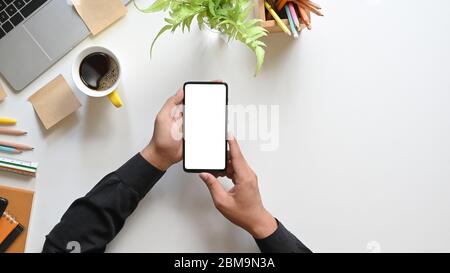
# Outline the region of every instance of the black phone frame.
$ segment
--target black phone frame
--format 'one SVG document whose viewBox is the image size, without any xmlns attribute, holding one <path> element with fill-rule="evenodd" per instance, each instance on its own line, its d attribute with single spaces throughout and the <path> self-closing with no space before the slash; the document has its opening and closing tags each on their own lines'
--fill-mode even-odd
<svg viewBox="0 0 450 273">
<path fill-rule="evenodd" d="M 183 96 L 184 94 L 183 103 L 184 107 L 186 99 L 185 93 L 185 89 L 186 85 L 194 84 L 195 85 L 224 85 L 226 90 L 226 103 L 225 107 L 226 111 L 225 116 L 225 134 L 224 139 L 225 139 L 224 143 L 225 149 L 224 147 L 225 155 L 225 169 L 187 169 L 185 165 L 185 137 L 184 139 L 185 132 L 185 128 L 184 123 L 185 116 L 183 113 L 183 170 L 188 173 L 198 173 L 207 172 L 209 173 L 222 172 L 226 171 L 228 163 L 227 140 L 228 117 L 228 84 L 224 82 L 212 82 L 194 81 L 184 82 L 183 89 Z"/>
</svg>

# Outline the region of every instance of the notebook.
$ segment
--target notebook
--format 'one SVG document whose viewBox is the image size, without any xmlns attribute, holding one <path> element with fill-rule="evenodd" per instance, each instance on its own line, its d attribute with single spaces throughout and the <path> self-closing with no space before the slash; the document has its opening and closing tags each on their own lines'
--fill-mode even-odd
<svg viewBox="0 0 450 273">
<path fill-rule="evenodd" d="M 24 228 L 20 223 L 15 220 L 15 218 L 6 212 L 4 212 L 0 219 L 0 253 L 3 253 L 11 246 L 24 230 Z"/>
<path fill-rule="evenodd" d="M 25 247 L 29 224 L 34 192 L 22 189 L 14 188 L 0 185 L 0 196 L 8 200 L 9 202 L 7 210 L 9 215 L 14 217 L 16 222 L 20 223 L 23 229 L 20 233 L 21 234 L 16 234 L 19 231 L 13 229 L 17 237 L 8 248 L 6 251 L 8 253 L 22 253 L 25 251 Z M 8 226 L 10 230 L 13 227 Z"/>
<path fill-rule="evenodd" d="M 6 209 L 8 205 L 8 200 L 0 196 L 0 215 L 3 215 L 3 213 Z"/>
</svg>

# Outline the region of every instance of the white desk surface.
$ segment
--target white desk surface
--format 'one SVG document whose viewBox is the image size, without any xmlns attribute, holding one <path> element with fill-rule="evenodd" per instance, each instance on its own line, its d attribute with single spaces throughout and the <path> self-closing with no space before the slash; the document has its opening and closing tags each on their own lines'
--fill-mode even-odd
<svg viewBox="0 0 450 273">
<path fill-rule="evenodd" d="M 166 98 L 174 93 L 185 81 L 223 79 L 230 84 L 230 104 L 274 104 L 280 106 L 280 147 L 274 152 L 260 152 L 258 141 L 244 141 L 241 148 L 259 176 L 261 190 L 266 207 L 309 247 L 316 252 L 352 251 L 365 252 L 372 241 L 384 251 L 450 251 L 450 122 L 450 34 L 449 0 L 435 0 L 425 6 L 421 1 L 399 0 L 344 0 L 340 1 L 322 1 L 326 17 L 314 18 L 313 31 L 303 33 L 300 40 L 293 41 L 283 34 L 274 35 L 266 39 L 268 47 L 265 65 L 260 76 L 253 77 L 255 59 L 251 52 L 237 42 L 227 46 L 213 34 L 199 31 L 194 27 L 192 33 L 163 36 L 156 46 L 153 59 L 149 61 L 149 45 L 163 23 L 163 14 L 141 14 L 130 4 L 128 16 L 97 37 L 87 39 L 20 94 L 10 93 L 6 101 L 0 104 L 1 115 L 16 117 L 19 121 L 18 127 L 26 129 L 31 133 L 20 141 L 36 146 L 36 150 L 19 157 L 40 163 L 37 179 L 31 179 L 1 173 L 1 184 L 36 190 L 27 249 L 30 253 L 41 251 L 45 237 L 73 201 L 86 193 L 105 175 L 114 170 L 143 148 L 152 134 L 154 117 Z M 107 251 L 138 252 L 237 252 L 258 251 L 249 235 L 227 221 L 214 209 L 206 188 L 196 175 L 184 173 L 178 164 L 170 169 L 128 220 L 123 230 L 109 246 Z M 76 54 L 89 45 L 106 45 L 115 50 L 123 63 L 124 78 L 120 90 L 125 102 L 125 108 L 117 110 L 105 99 L 90 99 L 76 91 L 84 107 L 50 131 L 44 131 L 27 98 L 60 72 L 73 84 L 70 75 L 71 64 Z"/>
</svg>

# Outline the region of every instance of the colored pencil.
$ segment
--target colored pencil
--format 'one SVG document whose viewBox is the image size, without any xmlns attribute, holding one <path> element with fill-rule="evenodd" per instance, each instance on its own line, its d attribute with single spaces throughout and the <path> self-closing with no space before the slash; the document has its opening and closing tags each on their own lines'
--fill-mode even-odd
<svg viewBox="0 0 450 273">
<path fill-rule="evenodd" d="M 300 14 L 302 21 L 306 26 L 309 29 L 307 30 L 311 30 L 312 28 L 310 21 L 310 20 L 309 16 L 307 12 L 300 3 L 301 2 L 296 2 L 299 8 Z"/>
<path fill-rule="evenodd" d="M 298 33 L 293 20 L 293 17 L 287 4 L 284 6 L 288 19 L 291 30 L 292 34 L 293 32 L 293 36 L 296 40 L 299 36 L 298 35 Z"/>
<path fill-rule="evenodd" d="M 295 10 L 294 4 L 291 2 L 288 3 L 289 9 L 290 11 L 294 21 L 295 25 L 300 32 L 300 23 L 298 18 L 299 18 Z"/>
<path fill-rule="evenodd" d="M 19 136 L 26 135 L 27 133 L 27 132 L 19 130 L 12 129 L 8 128 L 0 128 L 0 134 L 6 135 Z"/>
<path fill-rule="evenodd" d="M 17 121 L 15 119 L 6 117 L 0 117 L 0 125 L 15 125 Z"/>
<path fill-rule="evenodd" d="M 322 9 L 321 6 L 320 6 L 317 4 L 309 0 L 302 0 L 308 3 L 307 4 L 319 10 Z"/>
<path fill-rule="evenodd" d="M 29 151 L 34 149 L 34 148 L 27 145 L 15 143 L 4 141 L 0 141 L 0 146 L 4 146 L 8 147 L 13 148 L 24 151 Z"/>
<path fill-rule="evenodd" d="M 278 0 L 278 4 L 276 6 L 277 10 L 280 11 L 281 11 L 283 7 L 287 4 L 288 0 Z"/>
<path fill-rule="evenodd" d="M 324 16 L 320 11 L 310 4 L 310 2 L 305 0 L 293 0 L 299 2 L 303 5 L 303 7 L 306 9 L 314 13 L 319 16 Z"/>
<path fill-rule="evenodd" d="M 2 152 L 12 154 L 19 154 L 23 152 L 14 148 L 9 147 L 0 145 L 0 152 Z"/>
<path fill-rule="evenodd" d="M 292 36 L 292 34 L 288 27 L 285 25 L 278 15 L 273 9 L 267 1 L 265 1 L 265 6 L 266 8 L 273 17 L 274 19 L 283 31 L 290 36 Z"/>
</svg>

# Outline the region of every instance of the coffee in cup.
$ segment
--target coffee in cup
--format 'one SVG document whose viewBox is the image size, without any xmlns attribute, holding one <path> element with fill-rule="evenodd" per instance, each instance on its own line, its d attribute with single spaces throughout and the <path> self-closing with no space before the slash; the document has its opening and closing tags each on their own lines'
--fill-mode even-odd
<svg viewBox="0 0 450 273">
<path fill-rule="evenodd" d="M 87 48 L 80 52 L 76 58 L 72 67 L 72 76 L 75 84 L 80 91 L 91 97 L 103 97 L 107 96 L 116 107 L 121 107 L 123 103 L 117 90 L 121 79 L 121 66 L 118 58 L 110 49 L 98 46 L 93 46 Z"/>
<path fill-rule="evenodd" d="M 84 84 L 88 87 L 93 90 L 100 91 L 104 91 L 110 88 L 115 84 L 119 77 L 119 67 L 116 61 L 110 56 L 105 53 L 101 52 L 95 52 L 97 53 L 92 53 L 83 59 L 80 65 L 80 77 Z"/>
</svg>

